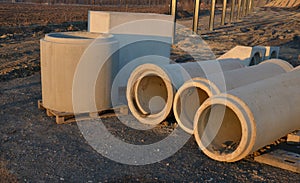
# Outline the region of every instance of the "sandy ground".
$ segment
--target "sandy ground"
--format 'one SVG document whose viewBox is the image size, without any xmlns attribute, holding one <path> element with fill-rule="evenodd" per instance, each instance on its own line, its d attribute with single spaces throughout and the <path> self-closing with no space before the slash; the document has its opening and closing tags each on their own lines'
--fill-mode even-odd
<svg viewBox="0 0 300 183">
<path fill-rule="evenodd" d="M 259 45 L 266 46 L 278 46 L 281 48 L 279 58 L 286 60 L 295 66 L 300 65 L 300 10 L 289 11 L 287 10 L 275 8 L 261 8 L 256 10 L 250 15 L 241 20 L 237 20 L 231 24 L 228 23 L 224 26 L 220 26 L 221 12 L 218 10 L 215 20 L 215 31 L 213 32 L 208 31 L 208 16 L 205 16 L 206 12 L 203 11 L 204 16 L 201 17 L 201 12 L 200 16 L 198 34 L 200 34 L 203 40 L 206 42 L 217 57 L 223 54 L 237 45 L 250 46 L 255 46 Z M 177 22 L 187 27 L 191 27 L 192 23 L 190 19 L 184 20 L 184 19 Z M 226 17 L 226 22 L 229 22 L 229 10 Z"/>
<path fill-rule="evenodd" d="M 300 175 L 287 171 L 254 162 L 251 157 L 235 163 L 223 163 L 210 160 L 200 151 L 192 137 L 185 146 L 171 157 L 158 163 L 142 166 L 132 166 L 120 164 L 112 161 L 95 152 L 86 142 L 80 133 L 76 124 L 56 125 L 53 118 L 47 117 L 45 112 L 37 109 L 37 100 L 41 98 L 41 90 L 39 66 L 39 40 L 45 33 L 54 31 L 81 30 L 86 28 L 86 21 L 74 23 L 78 19 L 74 18 L 73 23 L 61 22 L 47 26 L 34 25 L 21 28 L 17 25 L 10 25 L 4 30 L 1 23 L 0 42 L 0 161 L 0 182 L 4 180 L 13 181 L 17 179 L 21 182 L 58 182 L 62 181 L 73 182 L 151 182 L 155 181 L 168 182 L 176 181 L 219 182 L 230 181 L 247 182 L 251 181 L 264 182 L 300 182 Z M 233 24 L 220 27 L 217 20 L 215 32 L 208 32 L 207 27 L 207 14 L 200 18 L 199 33 L 217 57 L 237 45 L 253 46 L 258 45 L 275 45 L 281 47 L 280 57 L 290 62 L 294 65 L 300 65 L 300 23 L 299 10 L 288 10 L 265 8 L 255 9 L 253 14 Z M 170 119 L 145 133 L 141 133 L 121 125 L 116 118 L 109 118 L 104 120 L 106 126 L 115 135 L 129 142 L 144 144 L 148 144 L 158 141 L 170 134 L 175 127 L 174 119 Z M 191 18 L 178 20 L 180 24 L 191 27 Z M 175 60 L 180 61 L 176 47 L 172 55 Z M 300 154 L 300 146 L 294 149 Z M 127 120 L 135 120 L 129 116 Z M 71 9 L 76 12 L 82 10 Z"/>
<path fill-rule="evenodd" d="M 266 5 L 266 6 L 271 7 L 278 7 L 289 8 L 300 7 L 300 1 L 298 0 L 273 0 L 269 1 Z"/>
</svg>

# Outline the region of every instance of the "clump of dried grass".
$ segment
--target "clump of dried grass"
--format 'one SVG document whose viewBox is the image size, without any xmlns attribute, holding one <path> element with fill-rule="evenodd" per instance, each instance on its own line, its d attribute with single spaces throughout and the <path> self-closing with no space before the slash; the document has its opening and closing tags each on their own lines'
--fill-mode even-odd
<svg viewBox="0 0 300 183">
<path fill-rule="evenodd" d="M 5 163 L 0 161 L 0 182 L 1 182 L 17 183 L 18 182 L 16 176 L 14 175 L 6 169 L 6 167 Z"/>
</svg>

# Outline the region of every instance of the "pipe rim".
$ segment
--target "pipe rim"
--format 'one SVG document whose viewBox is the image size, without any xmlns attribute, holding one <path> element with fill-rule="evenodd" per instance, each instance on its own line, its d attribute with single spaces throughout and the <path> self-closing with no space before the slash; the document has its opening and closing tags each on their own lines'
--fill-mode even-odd
<svg viewBox="0 0 300 183">
<path fill-rule="evenodd" d="M 294 68 L 293 67 L 292 71 L 295 71 L 300 69 L 300 66 L 298 66 Z"/>
<path fill-rule="evenodd" d="M 173 103 L 173 112 L 176 120 L 179 126 L 186 132 L 190 134 L 192 134 L 194 133 L 194 129 L 188 128 L 184 123 L 181 118 L 181 115 L 183 115 L 184 119 L 188 119 L 188 118 L 184 112 L 179 106 L 179 104 L 180 104 L 182 99 L 185 96 L 181 96 L 182 93 L 187 90 L 192 88 L 199 89 L 206 93 L 209 96 L 207 97 L 211 97 L 215 95 L 220 93 L 220 91 L 216 85 L 207 79 L 205 78 L 198 77 L 190 80 L 183 84 L 178 90 L 175 95 Z M 193 124 L 194 122 L 195 121 L 190 122 Z M 199 107 L 203 104 L 202 102 Z M 180 105 L 181 107 L 182 105 L 182 104 Z"/>
<path fill-rule="evenodd" d="M 274 59 L 278 58 L 278 54 L 276 50 L 272 50 L 270 53 L 270 59 Z"/>
<path fill-rule="evenodd" d="M 170 78 L 166 72 L 159 66 L 154 64 L 144 64 L 139 66 L 132 72 L 127 85 L 126 96 L 129 108 L 132 113 L 132 115 L 142 123 L 145 124 L 152 125 L 156 125 L 160 123 L 167 118 L 170 113 L 172 109 L 173 100 L 174 96 L 174 91 L 172 83 Z M 167 99 L 166 104 L 163 109 L 159 112 L 155 114 L 143 114 L 145 111 L 139 109 L 139 107 L 136 102 L 136 96 L 137 86 L 142 78 L 146 77 L 149 76 L 156 76 L 162 79 L 166 87 L 167 95 Z"/>
<path fill-rule="evenodd" d="M 94 41 L 99 42 L 106 42 L 112 40 L 110 39 L 114 39 L 114 37 L 112 34 L 104 33 L 86 32 L 80 31 L 77 31 L 73 32 L 62 32 L 50 33 L 45 35 L 44 40 L 47 41 L 58 43 L 69 44 L 90 44 Z"/>
<path fill-rule="evenodd" d="M 279 59 L 269 59 L 271 60 L 267 60 L 260 63 L 259 65 L 262 64 L 268 63 L 275 64 L 279 66 L 287 72 L 291 71 L 291 70 L 295 68 L 291 65 L 291 64 L 286 61 Z"/>
<path fill-rule="evenodd" d="M 257 65 L 263 61 L 263 59 L 262 55 L 263 55 L 261 51 L 256 51 L 250 58 L 249 66 L 252 66 Z"/>
<path fill-rule="evenodd" d="M 206 155 L 211 158 L 218 161 L 234 162 L 242 159 L 252 152 L 252 148 L 255 143 L 256 137 L 256 124 L 255 119 L 251 111 L 247 105 L 239 98 L 230 94 L 221 94 L 210 98 L 204 102 L 197 112 L 195 116 L 194 122 L 195 128 L 194 134 L 197 144 Z M 236 115 L 241 123 L 241 131 L 242 133 L 240 141 L 237 147 L 232 153 L 224 155 L 218 155 L 212 152 L 205 147 L 204 146 L 200 138 L 199 130 L 199 122 L 198 122 L 200 118 L 208 108 L 213 105 L 223 105 L 230 108 Z"/>
</svg>

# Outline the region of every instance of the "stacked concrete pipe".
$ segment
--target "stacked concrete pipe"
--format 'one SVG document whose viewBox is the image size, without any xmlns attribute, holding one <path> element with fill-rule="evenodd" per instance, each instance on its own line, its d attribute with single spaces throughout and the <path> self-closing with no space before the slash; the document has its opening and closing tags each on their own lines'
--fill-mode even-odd
<svg viewBox="0 0 300 183">
<path fill-rule="evenodd" d="M 274 46 L 254 46 L 257 48 L 261 48 L 265 50 L 265 54 L 264 54 L 262 59 L 264 60 L 273 59 L 279 58 L 280 47 Z"/>
<path fill-rule="evenodd" d="M 89 53 L 92 55 L 86 55 L 87 60 L 81 60 L 85 62 L 92 62 L 95 69 L 101 62 L 105 62 L 98 76 L 98 78 L 95 84 L 95 93 L 97 93 L 95 100 L 96 105 L 98 110 L 105 110 L 111 108 L 110 95 L 111 85 L 113 77 L 115 71 L 113 69 L 118 67 L 118 55 L 109 56 L 118 49 L 118 43 L 111 34 L 106 34 L 83 32 L 66 32 L 64 33 L 51 33 L 46 35 L 45 38 L 40 40 L 41 48 L 41 68 L 42 94 L 43 106 L 48 109 L 57 111 L 58 112 L 64 112 L 73 113 L 72 89 L 74 76 L 78 65 L 84 53 L 87 53 L 87 48 L 89 48 Z M 81 110 L 75 112 L 97 112 L 95 111 L 90 111 L 83 103 L 81 109 Z M 93 72 L 92 69 L 86 72 Z M 93 43 L 92 48 L 90 45 Z"/>
<path fill-rule="evenodd" d="M 195 114 L 197 110 L 205 100 L 214 95 L 218 94 L 252 83 L 284 73 L 289 72 L 293 67 L 287 62 L 282 60 L 276 59 L 265 61 L 258 65 L 224 72 L 225 73 L 219 73 L 213 74 L 203 77 L 192 78 L 192 80 L 188 81 L 180 87 L 175 96 L 173 106 L 173 112 L 176 119 L 180 127 L 188 133 L 193 134 L 193 122 Z"/>
<path fill-rule="evenodd" d="M 279 58 L 280 47 L 272 46 L 264 46 L 264 47 L 266 50 L 265 57 L 264 55 L 264 60 L 270 59 Z"/>
<path fill-rule="evenodd" d="M 245 66 L 249 66 L 256 65 L 263 61 L 266 53 L 266 48 L 262 46 L 256 46 L 252 47 L 244 46 L 236 46 L 224 54 L 219 57 L 218 60 L 221 59 L 232 59 L 236 58 L 240 59 L 242 64 Z"/>
<path fill-rule="evenodd" d="M 174 97 L 176 90 L 186 81 L 196 77 L 204 77 L 209 74 L 241 68 L 244 67 L 240 64 L 240 60 L 229 59 L 229 60 L 210 61 L 194 62 L 179 64 L 162 65 L 154 64 L 143 64 L 136 68 L 132 73 L 128 81 L 126 95 L 128 103 L 128 106 L 132 113 L 141 123 L 154 125 L 160 123 L 168 117 L 171 111 Z"/>
<path fill-rule="evenodd" d="M 194 121 L 195 123 L 195 137 L 198 144 L 201 149 L 206 155 L 215 160 L 229 162 L 234 162 L 240 160 L 249 154 L 269 144 L 291 132 L 300 128 L 299 117 L 300 119 L 300 100 L 299 96 L 300 80 L 300 67 L 289 72 L 267 79 L 228 91 L 227 94 L 222 94 L 214 96 L 204 102 L 196 113 Z"/>
</svg>

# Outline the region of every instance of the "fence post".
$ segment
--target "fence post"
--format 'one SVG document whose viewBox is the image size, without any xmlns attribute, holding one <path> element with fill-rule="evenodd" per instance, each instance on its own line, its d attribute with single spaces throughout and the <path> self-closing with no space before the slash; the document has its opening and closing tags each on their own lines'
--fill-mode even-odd
<svg viewBox="0 0 300 183">
<path fill-rule="evenodd" d="M 215 12 L 215 8 L 216 0 L 212 0 L 211 3 L 211 10 L 210 14 L 209 29 L 211 31 L 213 31 L 214 25 L 214 20 Z"/>
<path fill-rule="evenodd" d="M 235 9 L 235 0 L 232 0 L 231 3 L 231 8 L 230 21 L 229 22 L 231 23 L 233 21 Z"/>
<path fill-rule="evenodd" d="M 242 16 L 245 16 L 246 14 L 246 9 L 247 5 L 246 4 L 246 0 L 241 1 L 243 2 L 242 5 Z"/>
<path fill-rule="evenodd" d="M 241 16 L 241 8 L 242 0 L 238 0 L 238 5 L 237 18 L 238 20 Z"/>
<path fill-rule="evenodd" d="M 250 0 L 246 0 L 246 14 L 247 16 L 250 12 Z"/>
<path fill-rule="evenodd" d="M 194 0 L 195 4 L 194 2 L 194 10 L 193 25 L 193 32 L 197 33 L 199 21 L 200 4 L 200 2 L 202 1 L 198 0 Z"/>
<path fill-rule="evenodd" d="M 171 0 L 170 10 L 170 14 L 174 16 L 174 22 L 176 22 L 176 16 L 177 8 L 177 4 L 178 0 Z"/>
<path fill-rule="evenodd" d="M 225 25 L 226 12 L 227 4 L 227 0 L 223 0 L 222 16 L 221 21 L 221 25 Z"/>
<path fill-rule="evenodd" d="M 250 12 L 253 12 L 254 0 L 250 0 L 249 9 Z"/>
<path fill-rule="evenodd" d="M 174 21 L 173 36 L 172 43 L 176 42 L 175 41 L 176 31 L 176 20 L 177 4 L 178 0 L 171 0 L 170 9 L 170 14 L 174 17 Z"/>
</svg>

